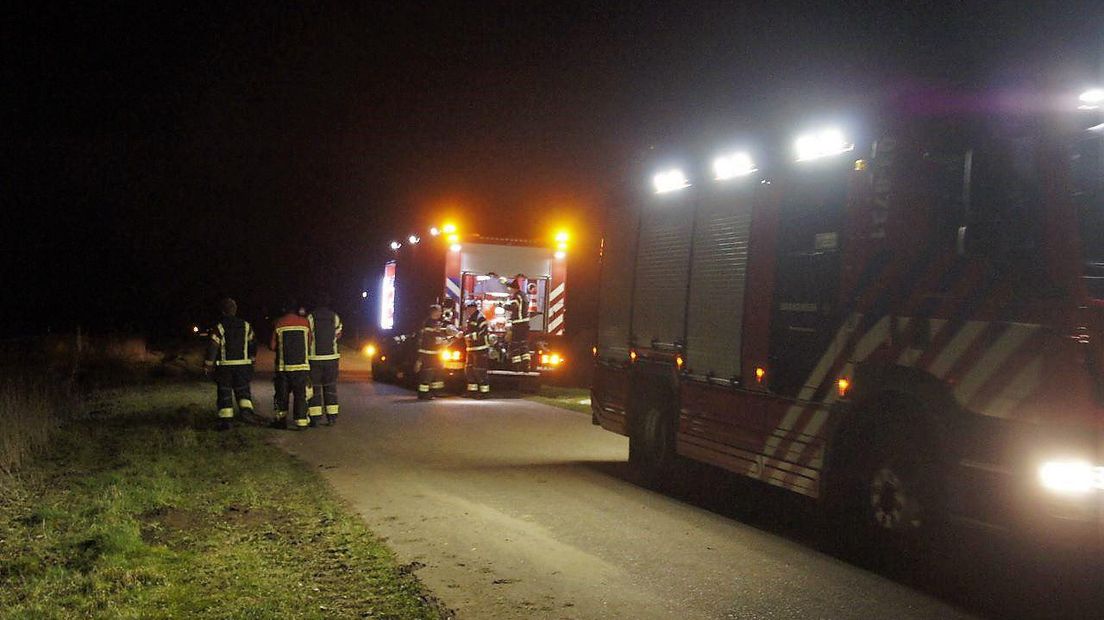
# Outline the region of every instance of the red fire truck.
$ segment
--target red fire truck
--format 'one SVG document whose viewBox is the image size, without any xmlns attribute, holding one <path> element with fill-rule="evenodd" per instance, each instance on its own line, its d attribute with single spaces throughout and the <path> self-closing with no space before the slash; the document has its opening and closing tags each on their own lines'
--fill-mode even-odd
<svg viewBox="0 0 1104 620">
<path fill-rule="evenodd" d="M 850 141 L 841 129 L 823 129 L 798 138 L 794 150 L 769 159 L 739 152 L 718 158 L 709 174 L 688 167 L 667 169 L 610 205 L 603 246 L 599 327 L 591 392 L 594 423 L 629 437 L 630 461 L 649 482 L 662 482 L 677 454 L 821 500 L 835 513 L 860 519 L 874 537 L 906 541 L 937 521 L 950 520 L 1013 532 L 1043 532 L 1098 542 L 1104 537 L 1104 136 L 1099 106 L 1104 106 L 1104 89 L 1070 95 L 1070 113 L 1059 118 L 993 106 L 985 113 L 890 113 L 865 140 Z"/>
<path fill-rule="evenodd" d="M 565 329 L 566 271 L 567 232 L 556 232 L 553 245 L 530 240 L 494 238 L 461 234 L 453 223 L 430 229 L 424 239 L 416 234 L 391 242 L 392 257 L 384 266 L 380 292 L 380 340 L 373 363 L 373 375 L 377 380 L 412 381 L 418 346 L 418 332 L 426 319 L 430 304 L 440 304 L 445 307 L 444 325 L 452 327 L 456 337 L 439 344 L 442 364 L 449 377 L 461 380 L 465 367 L 465 346 L 460 333 L 465 305 L 476 302 L 489 322 L 492 342 L 489 373 L 492 385 L 508 383 L 526 390 L 536 389 L 545 374 L 558 370 L 567 361 L 560 348 Z M 511 366 L 507 352 L 507 323 L 503 305 L 509 296 L 506 284 L 517 280 L 527 301 L 530 320 L 529 344 L 532 358 L 531 370 L 523 371 Z"/>
</svg>

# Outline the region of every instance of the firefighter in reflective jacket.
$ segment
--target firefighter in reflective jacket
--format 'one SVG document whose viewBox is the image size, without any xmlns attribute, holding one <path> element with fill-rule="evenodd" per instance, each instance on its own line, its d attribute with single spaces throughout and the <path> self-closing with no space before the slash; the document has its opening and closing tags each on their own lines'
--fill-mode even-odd
<svg viewBox="0 0 1104 620">
<path fill-rule="evenodd" d="M 292 305 L 286 313 L 276 321 L 270 345 L 275 352 L 274 385 L 275 389 L 274 406 L 276 419 L 273 425 L 280 428 L 288 428 L 289 396 L 294 399 L 294 423 L 298 429 L 309 425 L 307 410 L 307 390 L 310 374 L 310 365 L 308 356 L 312 343 L 312 338 L 310 324 L 306 318 L 294 312 Z"/>
<path fill-rule="evenodd" d="M 429 315 L 419 333 L 418 350 L 418 358 L 416 366 L 419 381 L 418 386 L 418 398 L 423 400 L 432 398 L 432 390 L 439 390 L 444 388 L 444 383 L 440 373 L 441 363 L 439 356 L 440 345 L 446 334 L 446 330 L 442 323 L 442 308 L 438 305 L 432 305 Z"/>
<path fill-rule="evenodd" d="M 213 375 L 217 386 L 218 430 L 226 430 L 231 427 L 234 414 L 235 400 L 244 419 L 250 419 L 254 412 L 250 389 L 253 370 L 253 361 L 256 355 L 256 343 L 251 325 L 237 316 L 237 303 L 228 297 L 219 303 L 222 316 L 210 332 L 210 340 L 205 360 L 205 372 Z"/>
<path fill-rule="evenodd" d="M 482 398 L 489 394 L 490 390 L 487 375 L 489 356 L 489 328 L 488 323 L 480 309 L 478 302 L 473 301 L 468 304 L 466 320 L 464 326 L 464 336 L 466 347 L 466 357 L 465 372 L 467 383 L 467 395 Z"/>
<path fill-rule="evenodd" d="M 309 353 L 310 373 L 313 390 L 309 404 L 308 413 L 312 423 L 324 413 L 330 426 L 335 425 L 339 409 L 337 390 L 339 358 L 338 340 L 342 337 L 342 324 L 339 315 L 324 305 L 320 305 L 311 312 L 307 318 L 312 337 Z"/>
<path fill-rule="evenodd" d="M 507 284 L 510 295 L 504 306 L 509 326 L 508 336 L 510 361 L 515 371 L 528 372 L 531 360 L 528 338 L 529 334 L 529 322 L 528 303 L 521 291 L 517 277 Z"/>
</svg>

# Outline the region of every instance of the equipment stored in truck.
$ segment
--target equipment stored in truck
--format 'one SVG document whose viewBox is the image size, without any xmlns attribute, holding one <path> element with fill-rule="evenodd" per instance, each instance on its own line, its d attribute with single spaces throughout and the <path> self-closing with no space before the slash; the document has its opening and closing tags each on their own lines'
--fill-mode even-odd
<svg viewBox="0 0 1104 620">
<path fill-rule="evenodd" d="M 424 239 L 412 234 L 404 241 L 391 242 L 392 258 L 384 265 L 380 294 L 380 334 L 377 354 L 373 361 L 373 376 L 380 381 L 410 381 L 418 344 L 416 335 L 430 303 L 442 305 L 442 323 L 449 335 L 437 344 L 443 370 L 453 388 L 463 388 L 467 350 L 461 329 L 465 309 L 475 305 L 487 321 L 487 374 L 490 384 L 536 391 L 545 375 L 557 371 L 566 361 L 561 353 L 565 327 L 567 233 L 556 234 L 554 243 L 462 235 L 452 223 L 432 228 Z M 509 307 L 521 308 L 522 315 L 509 315 Z M 522 367 L 514 358 L 533 360 Z M 527 291 L 513 297 L 510 291 Z M 517 296 L 523 300 L 518 307 Z"/>
</svg>

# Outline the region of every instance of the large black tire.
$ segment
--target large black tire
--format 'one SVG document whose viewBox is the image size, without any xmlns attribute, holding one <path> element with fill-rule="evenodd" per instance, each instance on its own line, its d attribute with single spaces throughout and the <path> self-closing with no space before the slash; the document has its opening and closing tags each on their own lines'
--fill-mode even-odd
<svg viewBox="0 0 1104 620">
<path fill-rule="evenodd" d="M 638 415 L 633 421 L 629 438 L 629 462 L 644 485 L 653 488 L 659 488 L 669 481 L 673 473 L 676 456 L 675 446 L 677 417 L 672 408 L 660 399 L 649 398 L 636 409 Z"/>
<path fill-rule="evenodd" d="M 849 455 L 834 491 L 838 496 L 828 504 L 840 539 L 851 550 L 882 563 L 894 563 L 908 559 L 930 540 L 943 520 L 942 478 L 929 430 L 923 422 L 919 407 L 909 403 L 894 400 L 882 401 L 872 413 L 875 422 L 867 426 L 860 436 L 850 442 Z"/>
</svg>

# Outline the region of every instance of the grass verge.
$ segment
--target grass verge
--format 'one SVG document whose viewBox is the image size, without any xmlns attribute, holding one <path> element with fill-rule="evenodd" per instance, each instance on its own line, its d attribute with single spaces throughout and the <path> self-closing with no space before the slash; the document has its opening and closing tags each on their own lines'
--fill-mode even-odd
<svg viewBox="0 0 1104 620">
<path fill-rule="evenodd" d="M 530 400 L 557 407 L 586 414 L 591 414 L 590 394 L 588 388 L 559 387 L 543 385 L 539 394 L 528 396 Z"/>
<path fill-rule="evenodd" d="M 209 407 L 212 394 L 209 385 L 176 383 L 122 389 L 99 394 L 91 415 L 63 426 L 48 454 L 16 475 L 0 478 L 0 608 L 5 618 L 362 618 L 440 618 L 448 615 L 416 580 L 312 472 L 264 440 L 264 429 L 246 428 L 224 433 L 214 432 Z"/>
</svg>

